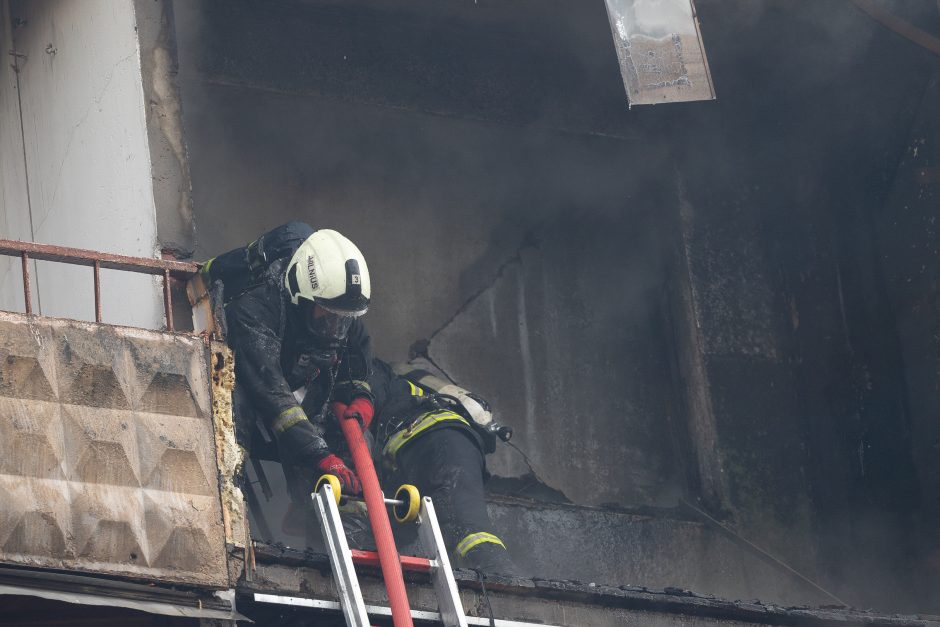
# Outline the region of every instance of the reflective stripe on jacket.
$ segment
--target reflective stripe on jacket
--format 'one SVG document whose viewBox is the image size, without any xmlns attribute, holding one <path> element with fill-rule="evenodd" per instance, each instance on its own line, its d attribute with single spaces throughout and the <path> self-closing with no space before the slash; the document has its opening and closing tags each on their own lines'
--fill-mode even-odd
<svg viewBox="0 0 940 627">
<path fill-rule="evenodd" d="M 439 409 L 422 414 L 407 427 L 398 431 L 391 436 L 384 445 L 382 453 L 384 463 L 394 469 L 396 465 L 396 457 L 401 448 L 416 436 L 433 427 L 449 422 L 470 427 L 470 423 L 462 416 L 448 409 Z"/>
</svg>

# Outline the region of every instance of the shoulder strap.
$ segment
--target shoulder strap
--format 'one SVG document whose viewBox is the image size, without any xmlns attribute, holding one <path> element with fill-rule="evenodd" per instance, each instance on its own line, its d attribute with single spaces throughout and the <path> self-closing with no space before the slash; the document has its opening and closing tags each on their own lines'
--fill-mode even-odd
<svg viewBox="0 0 940 627">
<path fill-rule="evenodd" d="M 220 280 L 225 286 L 225 298 L 227 302 L 263 282 L 265 273 L 272 263 L 280 259 L 289 258 L 297 249 L 314 231 L 307 223 L 295 221 L 276 227 L 249 244 L 229 251 L 211 259 L 204 264 L 201 271 L 208 277 L 208 285 Z"/>
</svg>

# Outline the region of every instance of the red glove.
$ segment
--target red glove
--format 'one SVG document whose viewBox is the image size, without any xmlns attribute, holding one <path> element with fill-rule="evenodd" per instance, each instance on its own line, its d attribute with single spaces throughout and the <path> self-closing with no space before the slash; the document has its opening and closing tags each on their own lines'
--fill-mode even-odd
<svg viewBox="0 0 940 627">
<path fill-rule="evenodd" d="M 361 494 L 361 485 L 357 476 L 342 460 L 334 454 L 329 454 L 318 463 L 318 467 L 322 472 L 335 475 L 340 481 L 343 494 L 350 495 Z"/>
<path fill-rule="evenodd" d="M 333 402 L 331 405 L 332 411 L 338 420 L 354 418 L 359 417 L 363 432 L 367 431 L 374 417 L 374 408 L 371 400 L 365 397 L 358 397 L 352 401 L 349 405 L 339 402 Z"/>
<path fill-rule="evenodd" d="M 367 431 L 373 419 L 374 413 L 373 403 L 367 397 L 358 397 L 349 405 L 343 415 L 344 418 L 351 418 L 357 416 L 361 419 L 363 431 Z"/>
</svg>

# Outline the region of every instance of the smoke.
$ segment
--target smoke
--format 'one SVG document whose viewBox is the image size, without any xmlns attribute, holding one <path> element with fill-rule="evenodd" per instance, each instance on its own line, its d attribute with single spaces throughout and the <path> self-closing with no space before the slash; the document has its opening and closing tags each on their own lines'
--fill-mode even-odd
<svg viewBox="0 0 940 627">
<path fill-rule="evenodd" d="M 672 505 L 681 493 L 694 492 L 695 447 L 730 446 L 727 433 L 719 443 L 692 442 L 675 372 L 677 324 L 702 324 L 703 350 L 716 348 L 707 367 L 731 389 L 747 376 L 755 389 L 725 396 L 715 412 L 741 429 L 740 443 L 762 446 L 741 456 L 741 472 L 760 485 L 767 462 L 796 452 L 797 460 L 776 474 L 797 477 L 782 496 L 764 493 L 729 504 L 755 503 L 766 520 L 780 504 L 808 502 L 821 482 L 848 486 L 852 477 L 826 479 L 826 454 L 849 430 L 839 404 L 855 402 L 834 382 L 832 397 L 799 398 L 816 378 L 827 382 L 845 375 L 826 361 L 828 320 L 842 327 L 834 293 L 811 283 L 852 214 L 843 208 L 864 197 L 857 190 L 889 169 L 884 162 L 906 130 L 905 107 L 923 88 L 926 63 L 916 47 L 885 30 L 847 2 L 772 0 L 700 0 L 695 3 L 719 101 L 628 109 L 603 3 L 472 3 L 406 2 L 391 8 L 370 3 L 208 2 L 176 4 L 182 87 L 201 254 L 209 257 L 293 218 L 346 232 L 364 251 L 374 280 L 374 306 L 366 319 L 381 357 L 403 360 L 414 341 L 431 337 L 430 353 L 457 381 L 489 399 L 503 422 L 512 425 L 547 488 L 582 504 Z M 666 296 L 683 272 L 698 295 L 708 295 L 700 320 L 685 321 Z M 793 531 L 770 519 L 784 549 L 797 553 L 814 525 L 840 526 L 797 511 Z M 508 452 L 490 460 L 511 490 L 528 469 Z M 832 422 L 831 441 L 810 442 L 804 421 Z M 678 220 L 676 171 L 688 187 L 689 224 Z M 768 398 L 784 399 L 799 417 L 769 406 Z M 673 254 L 685 243 L 691 250 L 687 268 Z M 800 360 L 813 361 L 815 369 L 799 373 Z M 907 13 L 910 2 L 885 5 Z"/>
</svg>

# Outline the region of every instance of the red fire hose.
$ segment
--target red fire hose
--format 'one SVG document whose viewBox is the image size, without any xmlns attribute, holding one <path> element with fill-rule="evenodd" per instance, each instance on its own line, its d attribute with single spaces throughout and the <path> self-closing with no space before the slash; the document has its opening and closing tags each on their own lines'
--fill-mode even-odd
<svg viewBox="0 0 940 627">
<path fill-rule="evenodd" d="M 375 541 L 395 627 L 413 627 L 410 607 L 405 589 L 400 559 L 392 532 L 381 488 L 372 461 L 371 455 L 362 434 L 361 427 L 357 419 L 337 417 L 351 452 L 356 472 L 361 482 L 367 510 Z"/>
</svg>

